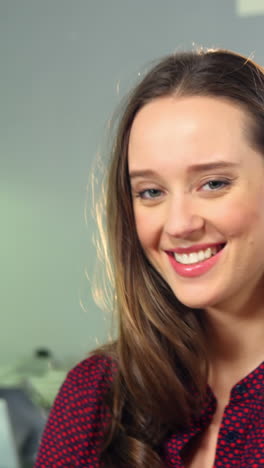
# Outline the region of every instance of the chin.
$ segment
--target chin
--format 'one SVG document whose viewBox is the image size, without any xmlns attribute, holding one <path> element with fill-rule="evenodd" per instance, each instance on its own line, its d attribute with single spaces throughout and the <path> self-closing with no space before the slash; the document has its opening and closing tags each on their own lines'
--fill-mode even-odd
<svg viewBox="0 0 264 468">
<path fill-rule="evenodd" d="M 216 298 L 205 298 L 199 297 L 201 298 L 197 299 L 197 296 L 192 298 L 190 295 L 188 297 L 184 296 L 180 297 L 182 296 L 176 294 L 176 296 L 181 303 L 190 308 L 197 309 L 205 309 L 211 307 L 218 306 L 216 305 L 220 302 L 216 300 Z"/>
</svg>

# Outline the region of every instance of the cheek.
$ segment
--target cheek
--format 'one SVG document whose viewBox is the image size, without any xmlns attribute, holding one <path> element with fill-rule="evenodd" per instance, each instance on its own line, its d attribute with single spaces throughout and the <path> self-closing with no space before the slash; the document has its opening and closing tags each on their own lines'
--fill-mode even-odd
<svg viewBox="0 0 264 468">
<path fill-rule="evenodd" d="M 222 230 L 228 238 L 243 237 L 245 236 L 250 238 L 252 235 L 254 237 L 259 235 L 263 236 L 264 232 L 264 203 L 260 202 L 259 198 L 254 197 L 253 199 L 249 199 L 245 202 L 240 200 L 233 203 L 228 209 L 218 210 L 217 216 L 221 221 Z"/>
<path fill-rule="evenodd" d="M 152 249 L 156 248 L 159 244 L 160 237 L 162 230 L 162 224 L 159 219 L 158 216 L 154 216 L 148 211 L 135 210 L 135 219 L 137 234 L 140 242 L 142 246 L 145 250 Z"/>
</svg>

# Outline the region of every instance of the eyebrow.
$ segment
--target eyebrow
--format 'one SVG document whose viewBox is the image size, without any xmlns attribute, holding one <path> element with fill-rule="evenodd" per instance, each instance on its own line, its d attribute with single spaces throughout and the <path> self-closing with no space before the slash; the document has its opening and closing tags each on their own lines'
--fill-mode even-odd
<svg viewBox="0 0 264 468">
<path fill-rule="evenodd" d="M 206 163 L 192 165 L 186 170 L 191 173 L 196 173 L 203 172 L 209 170 L 232 168 L 238 167 L 239 164 L 234 162 L 226 161 L 219 160 L 219 161 L 210 162 Z M 156 175 L 158 174 L 154 171 L 149 169 L 145 170 L 132 170 L 129 175 L 131 179 L 139 177 L 151 177 Z"/>
</svg>

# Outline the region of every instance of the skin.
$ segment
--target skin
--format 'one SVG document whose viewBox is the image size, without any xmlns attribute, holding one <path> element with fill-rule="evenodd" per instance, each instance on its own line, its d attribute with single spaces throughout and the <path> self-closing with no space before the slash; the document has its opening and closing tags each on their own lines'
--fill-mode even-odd
<svg viewBox="0 0 264 468">
<path fill-rule="evenodd" d="M 250 129 L 250 118 L 242 108 L 225 99 L 210 97 L 177 97 L 171 96 L 156 99 L 144 106 L 135 117 L 131 130 L 128 152 L 128 161 L 137 233 L 141 244 L 149 260 L 161 274 L 181 302 L 191 307 L 204 309 L 210 332 L 208 339 L 209 382 L 218 400 L 218 408 L 213 421 L 201 445 L 202 454 L 188 466 L 212 466 L 219 427 L 225 406 L 228 402 L 231 390 L 234 385 L 264 360 L 264 306 L 263 295 L 264 251 L 263 247 L 264 231 L 264 156 L 251 145 L 246 129 Z M 168 252 L 175 248 L 214 243 L 225 243 L 224 248 L 218 261 L 209 271 L 197 277 L 187 278 L 176 273 L 169 259 Z M 209 163 L 215 165 L 218 161 L 233 165 L 203 169 L 201 165 Z"/>
</svg>

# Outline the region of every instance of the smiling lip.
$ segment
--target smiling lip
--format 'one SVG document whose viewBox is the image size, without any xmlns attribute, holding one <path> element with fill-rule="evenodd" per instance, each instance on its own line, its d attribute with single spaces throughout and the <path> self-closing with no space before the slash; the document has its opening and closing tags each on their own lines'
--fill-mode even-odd
<svg viewBox="0 0 264 468">
<path fill-rule="evenodd" d="M 190 278 L 200 276 L 208 272 L 212 268 L 216 265 L 220 258 L 224 249 L 224 247 L 220 250 L 214 255 L 208 259 L 192 264 L 182 264 L 176 261 L 175 256 L 174 258 L 173 252 L 180 253 L 187 253 L 196 252 L 200 250 L 204 250 L 209 247 L 224 245 L 222 244 L 207 244 L 205 248 L 205 243 L 204 245 L 194 246 L 187 249 L 182 248 L 170 250 L 165 252 L 168 254 L 169 260 L 174 270 L 177 274 L 181 276 Z"/>
</svg>

